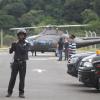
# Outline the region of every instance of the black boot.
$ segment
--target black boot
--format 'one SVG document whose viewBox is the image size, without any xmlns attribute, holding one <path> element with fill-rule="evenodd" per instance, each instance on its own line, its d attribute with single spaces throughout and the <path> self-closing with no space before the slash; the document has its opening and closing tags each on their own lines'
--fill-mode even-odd
<svg viewBox="0 0 100 100">
<path fill-rule="evenodd" d="M 19 96 L 21 98 L 25 98 L 24 93 L 20 93 Z"/>
<path fill-rule="evenodd" d="M 13 94 L 9 93 L 5 96 L 7 97 L 11 97 L 11 95 Z"/>
</svg>

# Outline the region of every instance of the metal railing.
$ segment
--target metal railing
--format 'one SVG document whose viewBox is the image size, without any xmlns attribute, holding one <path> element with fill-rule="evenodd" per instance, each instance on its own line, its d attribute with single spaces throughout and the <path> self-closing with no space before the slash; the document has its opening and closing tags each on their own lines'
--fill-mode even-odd
<svg viewBox="0 0 100 100">
<path fill-rule="evenodd" d="M 96 32 L 94 31 L 92 31 L 88 30 L 90 31 L 85 31 L 86 34 L 85 35 L 86 38 L 91 37 L 92 38 L 96 38 L 97 36 Z M 96 48 L 94 49 L 98 48 L 96 46 L 96 43 L 94 46 L 89 46 L 92 48 Z"/>
</svg>

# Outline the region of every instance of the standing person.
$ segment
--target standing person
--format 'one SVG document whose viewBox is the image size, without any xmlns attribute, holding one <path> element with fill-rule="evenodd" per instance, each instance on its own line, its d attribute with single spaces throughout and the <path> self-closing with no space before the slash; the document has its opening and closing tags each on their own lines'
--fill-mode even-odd
<svg viewBox="0 0 100 100">
<path fill-rule="evenodd" d="M 29 45 L 26 41 L 25 43 L 26 33 L 27 35 L 26 30 L 22 29 L 20 29 L 20 31 L 19 29 L 17 33 L 18 41 L 16 43 L 12 43 L 11 47 L 9 51 L 10 54 L 14 52 L 14 61 L 12 65 L 12 69 L 11 76 L 8 88 L 8 95 L 7 93 L 6 97 L 10 97 L 12 95 L 14 86 L 15 85 L 16 77 L 19 71 L 19 81 L 20 79 L 19 84 L 19 96 L 20 98 L 24 98 L 25 97 L 24 94 L 25 78 L 26 72 L 26 61 L 28 58 L 28 49 Z"/>
<path fill-rule="evenodd" d="M 68 38 L 65 38 L 64 41 L 64 49 L 65 57 L 65 61 L 67 59 L 68 61 L 68 49 L 69 43 L 68 42 Z"/>
<path fill-rule="evenodd" d="M 70 35 L 69 40 L 68 52 L 68 56 L 69 58 L 74 54 L 76 54 L 76 46 L 75 39 L 75 35 L 71 34 L 73 35 Z"/>
<path fill-rule="evenodd" d="M 62 55 L 64 42 L 63 43 L 63 38 L 60 38 L 58 43 L 58 47 L 59 57 L 58 61 L 62 61 Z"/>
</svg>

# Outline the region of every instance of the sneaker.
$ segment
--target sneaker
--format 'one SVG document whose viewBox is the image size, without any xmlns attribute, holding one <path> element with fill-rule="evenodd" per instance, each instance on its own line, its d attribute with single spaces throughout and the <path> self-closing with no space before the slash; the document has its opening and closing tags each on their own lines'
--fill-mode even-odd
<svg viewBox="0 0 100 100">
<path fill-rule="evenodd" d="M 21 98 L 25 98 L 24 94 L 22 93 L 23 94 L 19 94 L 20 99 Z"/>
<path fill-rule="evenodd" d="M 11 97 L 12 94 L 9 93 L 5 96 L 7 97 Z"/>
</svg>

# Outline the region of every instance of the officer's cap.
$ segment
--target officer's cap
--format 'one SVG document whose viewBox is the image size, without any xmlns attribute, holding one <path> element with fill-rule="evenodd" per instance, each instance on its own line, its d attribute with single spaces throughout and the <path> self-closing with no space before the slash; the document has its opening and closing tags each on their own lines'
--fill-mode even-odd
<svg viewBox="0 0 100 100">
<path fill-rule="evenodd" d="M 19 34 L 24 34 L 26 37 L 27 33 L 25 29 L 19 29 L 17 32 L 17 36 L 21 35 Z"/>
</svg>

